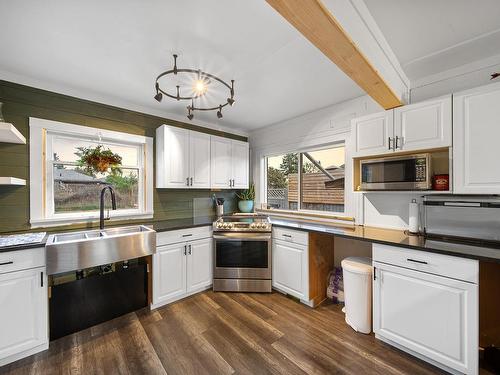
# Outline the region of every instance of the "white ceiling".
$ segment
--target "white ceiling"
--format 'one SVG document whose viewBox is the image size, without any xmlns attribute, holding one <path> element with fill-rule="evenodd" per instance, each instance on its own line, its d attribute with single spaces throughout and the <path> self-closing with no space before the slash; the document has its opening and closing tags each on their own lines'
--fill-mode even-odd
<svg viewBox="0 0 500 375">
<path fill-rule="evenodd" d="M 496 0 L 364 0 L 364 1 L 408 77 L 412 80 L 419 79 L 496 55 L 500 55 L 500 2 Z"/>
<path fill-rule="evenodd" d="M 0 2 L 1 25 L 0 42 L 0 79 L 10 80 L 106 103 L 166 116 L 171 116 L 187 121 L 185 103 L 164 98 L 161 104 L 154 100 L 154 79 L 160 72 L 172 68 L 172 53 L 179 53 L 178 67 L 199 68 L 218 75 L 227 80 L 235 79 L 236 106 L 223 111 L 224 119 L 217 120 L 214 112 L 203 114 L 196 113 L 194 123 L 207 122 L 233 129 L 248 131 L 352 98 L 363 95 L 362 90 L 304 38 L 264 1 L 226 0 L 153 1 L 115 0 L 110 1 L 26 0 L 4 1 Z"/>
</svg>

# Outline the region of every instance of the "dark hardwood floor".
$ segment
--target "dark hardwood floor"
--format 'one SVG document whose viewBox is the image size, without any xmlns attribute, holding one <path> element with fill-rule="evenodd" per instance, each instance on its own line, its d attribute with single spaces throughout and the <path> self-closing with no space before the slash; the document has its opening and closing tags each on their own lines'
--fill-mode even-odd
<svg viewBox="0 0 500 375">
<path fill-rule="evenodd" d="M 154 311 L 145 309 L 52 342 L 49 350 L 0 368 L 0 374 L 202 374 L 395 374 L 430 374 L 441 373 L 436 368 L 395 349 L 375 339 L 373 335 L 356 334 L 344 321 L 344 315 L 336 305 L 325 304 L 313 310 L 278 293 L 268 294 L 216 293 L 207 291 Z"/>
</svg>

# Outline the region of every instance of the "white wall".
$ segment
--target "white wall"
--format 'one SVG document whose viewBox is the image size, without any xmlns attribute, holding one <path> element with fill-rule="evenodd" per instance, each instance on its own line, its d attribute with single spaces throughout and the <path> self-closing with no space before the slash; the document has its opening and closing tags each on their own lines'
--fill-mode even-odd
<svg viewBox="0 0 500 375">
<path fill-rule="evenodd" d="M 251 132 L 249 136 L 251 149 L 252 171 L 254 181 L 256 185 L 256 201 L 260 204 L 265 193 L 265 189 L 263 180 L 264 174 L 262 160 L 264 156 L 312 147 L 334 142 L 345 137 L 350 145 L 350 119 L 383 110 L 369 96 L 364 96 L 334 105 Z M 394 193 L 354 193 L 348 188 L 345 197 L 353 204 L 346 208 L 346 214 L 355 217 L 357 224 L 397 229 L 408 229 L 408 205 L 414 197 L 420 203 L 422 199 L 422 194 Z M 490 83 L 490 74 L 496 71 L 500 71 L 499 57 L 495 57 L 488 61 L 482 61 L 441 73 L 412 83 L 411 98 L 412 103 Z M 347 156 L 346 161 L 346 187 L 352 186 L 352 165 L 347 162 L 351 158 Z M 343 249 L 348 244 L 342 244 Z"/>
<path fill-rule="evenodd" d="M 423 100 L 448 94 L 500 81 L 500 76 L 492 81 L 490 76 L 495 72 L 500 72 L 500 54 L 490 58 L 478 61 L 449 70 L 411 82 L 411 103 L 415 103 Z"/>
<path fill-rule="evenodd" d="M 352 160 L 349 155 L 350 145 L 350 123 L 351 119 L 367 114 L 382 111 L 381 107 L 368 96 L 363 96 L 325 108 L 251 132 L 249 136 L 251 151 L 251 162 L 252 175 L 256 188 L 256 200 L 257 204 L 261 203 L 265 194 L 264 167 L 263 159 L 265 156 L 310 148 L 346 140 L 346 186 L 352 186 Z M 355 217 L 355 207 L 346 207 L 346 215 Z M 346 200 L 350 202 L 354 199 L 349 197 L 352 193 L 351 189 L 346 189 Z"/>
</svg>

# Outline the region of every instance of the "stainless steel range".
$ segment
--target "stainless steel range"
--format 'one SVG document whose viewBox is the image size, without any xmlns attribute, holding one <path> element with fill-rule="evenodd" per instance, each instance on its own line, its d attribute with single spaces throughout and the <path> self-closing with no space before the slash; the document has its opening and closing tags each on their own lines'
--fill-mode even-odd
<svg viewBox="0 0 500 375">
<path fill-rule="evenodd" d="M 271 281 L 272 273 L 271 262 L 272 258 L 271 251 L 271 224 L 267 216 L 254 214 L 236 214 L 221 217 L 213 223 L 214 239 L 214 270 L 213 291 L 263 292 L 271 292 Z"/>
</svg>

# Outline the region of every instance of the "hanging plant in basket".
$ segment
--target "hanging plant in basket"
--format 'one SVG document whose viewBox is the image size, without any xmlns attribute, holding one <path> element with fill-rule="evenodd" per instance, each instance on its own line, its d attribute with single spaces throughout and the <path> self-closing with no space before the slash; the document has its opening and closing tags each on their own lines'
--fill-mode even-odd
<svg viewBox="0 0 500 375">
<path fill-rule="evenodd" d="M 122 158 L 119 154 L 114 153 L 108 148 L 106 148 L 102 145 L 98 145 L 94 147 L 78 147 L 75 154 L 80 157 L 77 161 L 79 167 L 83 169 L 85 173 L 95 177 L 99 173 L 104 173 L 110 170 L 113 175 L 117 174 L 121 174 L 121 168 Z"/>
</svg>

